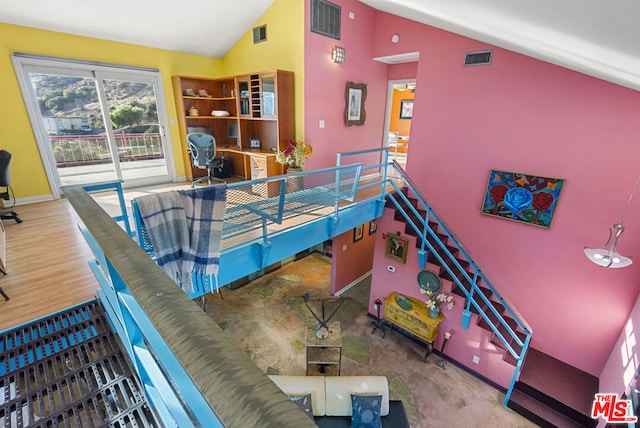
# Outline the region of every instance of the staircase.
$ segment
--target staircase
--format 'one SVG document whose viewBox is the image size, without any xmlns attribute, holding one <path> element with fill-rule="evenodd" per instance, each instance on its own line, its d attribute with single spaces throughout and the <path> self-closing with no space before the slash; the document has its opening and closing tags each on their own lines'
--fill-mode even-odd
<svg viewBox="0 0 640 428">
<path fill-rule="evenodd" d="M 128 361 L 120 350 L 119 343 L 109 326 L 100 303 L 93 301 L 4 333 L 0 337 L 0 425 L 13 428 L 30 427 L 134 427 L 152 427 L 157 425 L 136 377 L 129 368 Z"/>
<path fill-rule="evenodd" d="M 473 264 L 452 235 L 446 231 L 443 225 L 426 206 L 422 207 L 418 198 L 412 196 L 406 187 L 397 192 L 390 194 L 384 207 L 394 209 L 394 220 L 405 224 L 404 233 L 416 237 L 416 247 L 422 250 L 428 248 L 425 261 L 437 267 L 436 271 L 442 279 L 451 281 L 453 293 L 465 299 L 467 310 L 476 316 L 476 326 L 492 333 L 492 344 L 504 349 L 503 360 L 517 368 L 514 380 L 505 400 L 507 406 L 543 427 L 595 427 L 598 421 L 590 418 L 591 404 L 598 389 L 598 379 L 532 348 L 528 348 L 527 332 L 523 331 L 522 324 L 513 317 L 514 312 L 503 298 L 487 283 L 484 276 L 474 274 L 475 270 L 480 271 Z M 419 224 L 426 224 L 431 233 L 419 233 Z M 475 298 L 477 305 L 468 303 L 474 293 L 482 294 L 481 298 Z M 473 280 L 471 287 L 463 288 L 469 277 Z M 516 382 L 519 360 L 522 360 L 519 378 Z"/>
</svg>

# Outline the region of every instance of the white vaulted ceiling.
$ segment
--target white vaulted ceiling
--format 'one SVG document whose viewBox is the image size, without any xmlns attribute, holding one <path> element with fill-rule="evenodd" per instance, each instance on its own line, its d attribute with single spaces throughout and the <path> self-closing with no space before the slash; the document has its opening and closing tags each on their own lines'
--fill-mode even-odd
<svg viewBox="0 0 640 428">
<path fill-rule="evenodd" d="M 640 91 L 640 0 L 634 0 L 472 0 L 359 0 L 373 8 L 489 43 L 629 87 Z M 0 22 L 8 23 L 141 45 L 217 57 L 222 57 L 272 4 L 274 0 L 191 0 L 185 3 L 149 0 L 112 0 L 108 2 L 68 0 L 0 0 Z"/>
</svg>

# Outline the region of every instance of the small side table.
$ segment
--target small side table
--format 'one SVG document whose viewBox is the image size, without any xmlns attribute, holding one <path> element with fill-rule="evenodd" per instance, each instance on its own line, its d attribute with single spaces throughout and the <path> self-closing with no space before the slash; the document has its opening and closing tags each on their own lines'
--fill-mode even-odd
<svg viewBox="0 0 640 428">
<path fill-rule="evenodd" d="M 340 374 L 342 347 L 341 325 L 339 321 L 333 321 L 328 323 L 329 333 L 327 337 L 323 339 L 319 339 L 315 333 L 318 325 L 310 325 L 307 332 L 306 359 L 306 375 L 339 376 Z"/>
</svg>

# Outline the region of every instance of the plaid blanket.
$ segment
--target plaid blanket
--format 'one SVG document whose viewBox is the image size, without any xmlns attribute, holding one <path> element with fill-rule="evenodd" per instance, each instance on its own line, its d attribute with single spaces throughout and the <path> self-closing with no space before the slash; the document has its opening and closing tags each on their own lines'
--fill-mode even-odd
<svg viewBox="0 0 640 428">
<path fill-rule="evenodd" d="M 136 198 L 143 221 L 154 249 L 156 261 L 175 282 L 185 291 L 193 293 L 192 274 L 209 275 L 216 283 L 216 289 L 223 221 L 226 204 L 226 184 L 189 190 L 171 191 Z"/>
</svg>

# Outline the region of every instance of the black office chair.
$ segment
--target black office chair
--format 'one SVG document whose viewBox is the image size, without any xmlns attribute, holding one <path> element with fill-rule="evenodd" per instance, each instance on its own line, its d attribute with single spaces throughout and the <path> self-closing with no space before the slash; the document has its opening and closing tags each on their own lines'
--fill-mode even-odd
<svg viewBox="0 0 640 428">
<path fill-rule="evenodd" d="M 9 166 L 12 156 L 7 150 L 0 150 L 0 187 L 6 187 L 6 192 L 0 192 L 0 197 L 5 200 L 10 200 L 9 190 L 13 196 L 13 191 L 10 186 L 10 181 Z M 0 209 L 0 219 L 14 219 L 18 224 L 24 221 L 15 210 L 11 209 L 15 206 L 15 197 L 13 197 L 13 203 L 11 206 L 6 209 Z"/>
<path fill-rule="evenodd" d="M 191 187 L 194 187 L 196 183 L 207 181 L 210 186 L 212 181 L 216 181 L 224 183 L 226 181 L 214 176 L 214 170 L 217 169 L 222 173 L 223 165 L 223 158 L 216 159 L 216 142 L 213 136 L 209 134 L 197 132 L 187 134 L 187 139 L 192 160 L 194 166 L 203 169 L 207 169 L 207 176 L 196 179 L 192 182 Z"/>
</svg>

